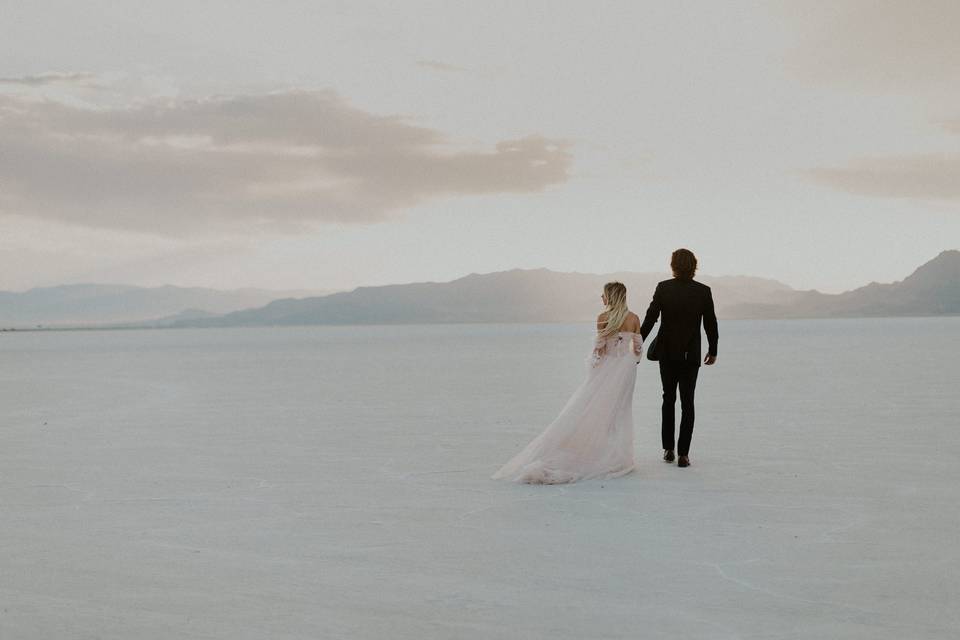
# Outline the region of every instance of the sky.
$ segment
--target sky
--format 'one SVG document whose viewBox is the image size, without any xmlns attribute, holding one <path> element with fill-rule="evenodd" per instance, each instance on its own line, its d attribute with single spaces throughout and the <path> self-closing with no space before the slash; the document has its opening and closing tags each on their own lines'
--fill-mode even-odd
<svg viewBox="0 0 960 640">
<path fill-rule="evenodd" d="M 960 19 L 960 3 L 845 0 L 829 3 L 759 1 L 327 2 L 312 1 L 0 2 L 0 290 L 80 282 L 330 290 L 391 283 L 451 280 L 471 273 L 542 267 L 577 272 L 666 271 L 671 250 L 684 245 L 697 253 L 703 274 L 769 276 L 797 288 L 837 292 L 869 283 L 899 280 L 944 249 L 960 248 Z"/>
</svg>

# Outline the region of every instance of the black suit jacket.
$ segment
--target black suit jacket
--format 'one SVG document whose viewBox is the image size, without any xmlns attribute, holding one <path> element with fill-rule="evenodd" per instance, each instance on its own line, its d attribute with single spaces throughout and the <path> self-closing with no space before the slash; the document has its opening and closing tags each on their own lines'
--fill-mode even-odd
<svg viewBox="0 0 960 640">
<path fill-rule="evenodd" d="M 717 356 L 718 328 L 710 287 L 696 281 L 673 278 L 658 283 L 640 330 L 644 343 L 660 316 L 661 323 L 653 355 L 660 360 L 674 360 L 700 364 L 702 359 L 701 348 L 701 321 L 708 340 L 708 355 Z"/>
</svg>

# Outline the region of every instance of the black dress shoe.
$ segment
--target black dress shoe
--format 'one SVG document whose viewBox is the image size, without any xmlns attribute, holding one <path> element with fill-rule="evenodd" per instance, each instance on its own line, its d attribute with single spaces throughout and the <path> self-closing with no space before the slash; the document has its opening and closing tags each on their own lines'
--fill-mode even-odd
<svg viewBox="0 0 960 640">
<path fill-rule="evenodd" d="M 672 462 L 675 460 L 675 456 L 673 450 L 665 450 L 663 458 L 665 462 Z"/>
<path fill-rule="evenodd" d="M 678 467 L 686 467 L 690 466 L 690 462 L 688 457 L 686 456 L 680 456 L 678 460 Z"/>
</svg>

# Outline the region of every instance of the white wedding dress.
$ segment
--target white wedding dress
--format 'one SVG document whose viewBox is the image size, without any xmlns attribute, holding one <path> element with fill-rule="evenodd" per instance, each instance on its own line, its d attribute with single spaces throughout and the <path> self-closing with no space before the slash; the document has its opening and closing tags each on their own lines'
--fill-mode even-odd
<svg viewBox="0 0 960 640">
<path fill-rule="evenodd" d="M 641 361 L 642 339 L 639 334 L 622 331 L 606 339 L 597 338 L 593 353 L 587 363 L 587 376 L 552 423 L 521 451 L 494 474 L 492 478 L 539 484 L 559 484 L 582 480 L 618 477 L 633 471 L 635 466 L 633 432 L 632 402 L 636 375 L 636 365 Z"/>
</svg>

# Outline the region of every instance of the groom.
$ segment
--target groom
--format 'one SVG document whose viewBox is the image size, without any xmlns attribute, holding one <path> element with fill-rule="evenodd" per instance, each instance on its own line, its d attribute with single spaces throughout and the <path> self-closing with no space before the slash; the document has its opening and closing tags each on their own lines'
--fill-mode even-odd
<svg viewBox="0 0 960 640">
<path fill-rule="evenodd" d="M 648 348 L 648 358 L 658 360 L 663 391 L 662 420 L 662 441 L 665 462 L 674 461 L 675 404 L 678 386 L 681 403 L 681 420 L 677 445 L 678 467 L 690 466 L 688 455 L 695 418 L 694 397 L 701 356 L 701 320 L 708 339 L 708 353 L 702 363 L 713 366 L 717 358 L 718 328 L 711 291 L 709 287 L 693 280 L 698 260 L 690 250 L 682 248 L 673 252 L 671 259 L 672 279 L 663 281 L 658 284 L 640 330 L 644 343 L 660 316 L 661 326 L 654 344 Z"/>
</svg>

